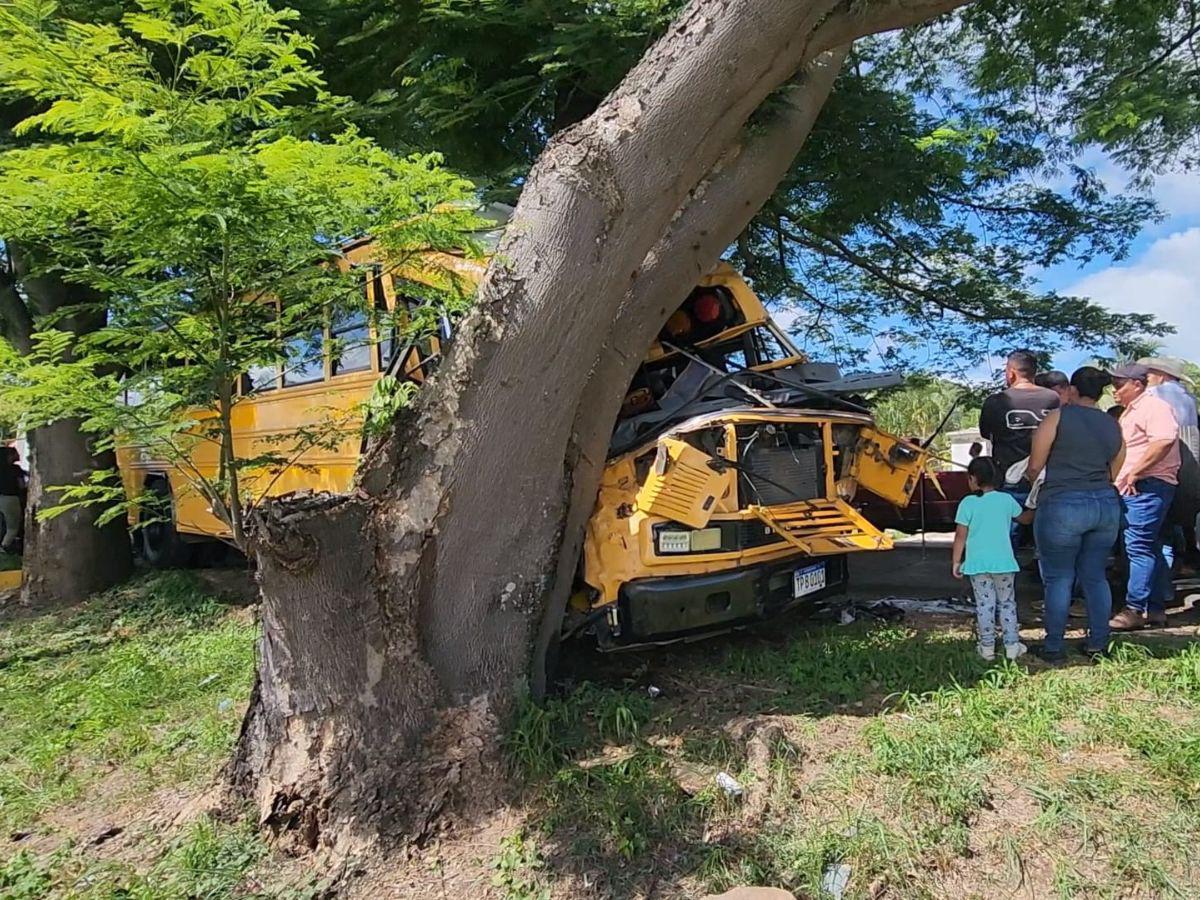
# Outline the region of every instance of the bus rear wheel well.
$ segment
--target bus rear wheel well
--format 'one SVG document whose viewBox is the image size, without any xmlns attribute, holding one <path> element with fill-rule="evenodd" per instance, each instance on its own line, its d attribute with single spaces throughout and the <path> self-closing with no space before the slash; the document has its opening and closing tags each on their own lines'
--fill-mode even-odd
<svg viewBox="0 0 1200 900">
<path fill-rule="evenodd" d="M 175 523 L 173 495 L 169 477 L 162 473 L 148 473 L 143 480 L 143 492 L 152 496 L 139 512 L 139 526 L 135 533 L 141 556 L 152 568 L 177 568 L 187 566 L 191 561 L 193 548 L 178 533 Z"/>
</svg>

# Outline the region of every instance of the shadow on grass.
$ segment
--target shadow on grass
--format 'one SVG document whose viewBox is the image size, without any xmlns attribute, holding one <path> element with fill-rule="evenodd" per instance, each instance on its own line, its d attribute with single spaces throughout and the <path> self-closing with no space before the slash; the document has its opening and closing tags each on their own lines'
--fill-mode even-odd
<svg viewBox="0 0 1200 900">
<path fill-rule="evenodd" d="M 160 573 L 133 580 L 72 609 L 8 618 L 0 624 L 0 741 L 0 828 L 23 831 L 42 826 L 42 815 L 70 808 L 72 820 L 106 808 L 112 797 L 92 792 L 107 778 L 132 797 L 169 782 L 181 786 L 211 773 L 230 750 L 251 681 L 256 629 L 247 616 L 231 616 L 229 606 L 203 590 L 189 573 Z"/>
<path fill-rule="evenodd" d="M 30 610 L 21 606 L 0 610 L 0 668 L 20 662 L 49 659 L 114 643 L 150 627 L 167 626 L 195 627 L 211 622 L 226 612 L 235 600 L 208 586 L 192 572 L 178 570 L 137 574 L 125 583 L 93 597 L 78 605 L 50 610 Z"/>
<path fill-rule="evenodd" d="M 1011 665 L 989 666 L 978 657 L 965 622 L 958 621 L 953 631 L 918 629 L 899 624 L 837 626 L 790 622 L 769 638 L 745 634 L 717 642 L 602 658 L 584 655 L 572 659 L 576 682 L 546 704 L 522 708 L 511 736 L 508 756 L 528 787 L 528 805 L 535 813 L 529 825 L 546 839 L 545 869 L 557 876 L 599 885 L 613 896 L 643 896 L 689 875 L 713 882 L 712 870 L 729 871 L 729 859 L 751 859 L 735 841 L 712 840 L 706 832 L 714 822 L 737 815 L 736 806 L 714 783 L 716 770 L 738 774 L 746 763 L 745 748 L 723 728 L 738 717 L 761 715 L 793 716 L 814 722 L 831 715 L 869 717 L 890 709 L 905 710 L 956 703 L 980 689 L 996 707 L 976 720 L 943 720 L 939 731 L 887 734 L 882 720 L 870 723 L 865 739 L 881 772 L 924 781 L 931 803 L 949 812 L 947 822 L 962 832 L 969 813 L 987 801 L 976 763 L 997 749 L 996 736 L 1022 715 L 1019 690 L 1048 668 L 1033 661 L 1026 672 Z M 1143 633 L 1121 639 L 1138 647 L 1117 651 L 1126 668 L 1136 665 L 1136 656 L 1169 657 L 1193 644 L 1184 636 Z M 1091 665 L 1081 654 L 1071 665 Z"/>
</svg>

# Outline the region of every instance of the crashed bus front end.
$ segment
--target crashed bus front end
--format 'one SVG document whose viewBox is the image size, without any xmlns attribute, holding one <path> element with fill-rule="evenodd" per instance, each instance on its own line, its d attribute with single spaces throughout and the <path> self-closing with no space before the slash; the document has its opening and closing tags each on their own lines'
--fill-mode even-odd
<svg viewBox="0 0 1200 900">
<path fill-rule="evenodd" d="M 849 554 L 891 549 L 891 539 L 853 507 L 860 486 L 898 507 L 907 504 L 928 459 L 924 449 L 879 431 L 861 395 L 902 382 L 896 374 L 842 376 L 835 365 L 810 362 L 774 323 L 744 280 L 724 265 L 698 286 L 665 325 L 630 387 L 613 437 L 595 508 L 587 528 L 577 584 L 563 633 L 592 635 L 603 650 L 695 639 L 758 623 L 847 589 Z"/>
<path fill-rule="evenodd" d="M 891 538 L 860 515 L 851 504 L 860 484 L 900 502 L 909 494 L 924 462 L 924 451 L 877 431 L 867 415 L 802 409 L 757 409 L 749 407 L 702 415 L 683 422 L 651 442 L 612 460 L 606 469 L 585 542 L 582 575 L 587 590 L 576 594 L 574 616 L 590 616 L 589 628 L 603 649 L 693 639 L 762 621 L 847 589 L 848 553 L 891 549 Z"/>
</svg>

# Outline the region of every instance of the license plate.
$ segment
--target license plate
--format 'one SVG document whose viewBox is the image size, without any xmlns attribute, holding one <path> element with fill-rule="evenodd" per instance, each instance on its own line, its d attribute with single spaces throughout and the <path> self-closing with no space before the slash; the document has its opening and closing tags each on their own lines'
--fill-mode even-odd
<svg viewBox="0 0 1200 900">
<path fill-rule="evenodd" d="M 826 586 L 826 572 L 824 563 L 822 563 L 795 570 L 793 574 L 793 596 L 798 598 L 822 589 Z"/>
</svg>

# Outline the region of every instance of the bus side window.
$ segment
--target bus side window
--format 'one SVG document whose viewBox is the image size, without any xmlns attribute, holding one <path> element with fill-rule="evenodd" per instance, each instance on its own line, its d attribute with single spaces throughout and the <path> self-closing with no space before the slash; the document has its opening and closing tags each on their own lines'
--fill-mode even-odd
<svg viewBox="0 0 1200 900">
<path fill-rule="evenodd" d="M 291 337 L 286 344 L 286 360 L 283 372 L 283 386 L 287 387 L 309 384 L 321 381 L 324 377 L 324 326 L 318 327 Z"/>
<path fill-rule="evenodd" d="M 753 354 L 755 358 L 754 365 L 763 365 L 789 358 L 793 355 L 782 343 L 772 331 L 765 327 L 760 326 L 751 330 L 748 335 L 752 343 Z"/>
<path fill-rule="evenodd" d="M 242 390 L 243 395 L 258 393 L 275 390 L 279 387 L 278 382 L 278 367 L 273 365 L 263 365 L 251 366 L 248 373 L 244 378 L 244 382 Z"/>
<path fill-rule="evenodd" d="M 240 377 L 238 386 L 240 395 L 246 397 L 254 394 L 277 390 L 279 386 L 279 368 L 276 362 L 258 364 L 249 366 L 247 372 Z M 262 330 L 264 334 L 277 333 L 279 309 L 277 300 L 272 299 L 263 302 L 258 308 L 262 317 L 256 321 L 252 321 L 249 327 Z"/>
<path fill-rule="evenodd" d="M 371 370 L 370 336 L 367 316 L 364 310 L 356 310 L 340 312 L 334 316 L 331 325 L 332 344 L 331 351 L 331 375 L 337 375 Z"/>
</svg>

